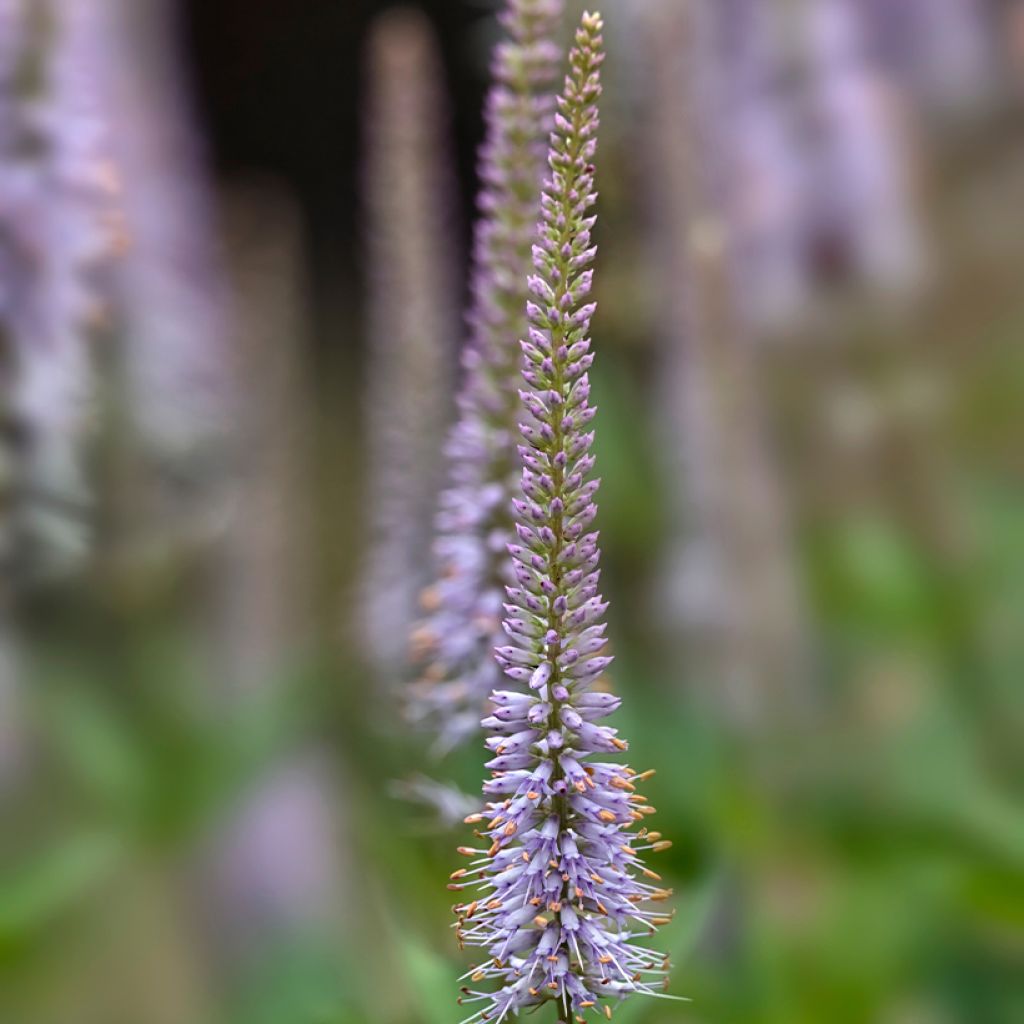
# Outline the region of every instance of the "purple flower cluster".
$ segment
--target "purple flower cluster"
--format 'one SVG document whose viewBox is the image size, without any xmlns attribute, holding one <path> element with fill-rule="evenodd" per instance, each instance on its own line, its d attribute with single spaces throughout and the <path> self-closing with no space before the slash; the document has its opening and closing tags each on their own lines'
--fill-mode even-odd
<svg viewBox="0 0 1024 1024">
<path fill-rule="evenodd" d="M 435 552 L 439 570 L 437 583 L 424 594 L 425 620 L 413 634 L 413 655 L 424 668 L 421 679 L 411 687 L 410 717 L 436 731 L 440 748 L 452 747 L 476 731 L 488 695 L 501 678 L 491 652 L 500 638 L 501 600 L 507 572 L 506 544 L 513 533 L 509 508 L 517 473 L 514 446 L 519 340 L 526 333 L 526 274 L 536 220 L 547 139 L 554 107 L 553 94 L 559 51 L 552 41 L 562 9 L 562 0 L 509 0 L 501 19 L 509 38 L 497 48 L 493 69 L 494 82 L 486 106 L 487 135 L 480 155 L 481 191 L 475 241 L 470 320 L 471 336 L 463 357 L 464 379 L 458 400 L 458 418 L 446 448 L 450 479 L 440 501 Z"/>
<path fill-rule="evenodd" d="M 915 287 L 924 268 L 909 154 L 900 127 L 901 103 L 896 103 L 881 67 L 865 45 L 872 3 L 867 0 L 819 0 L 789 12 L 784 5 L 741 0 L 692 5 L 660 0 L 649 8 L 649 17 L 669 19 L 687 16 L 696 56 L 686 64 L 699 107 L 708 111 L 700 128 L 706 144 L 699 152 L 715 176 L 715 197 L 729 228 L 731 273 L 736 280 L 733 301 L 747 326 L 759 334 L 804 316 L 824 293 L 823 282 L 859 281 L 890 294 Z M 929 4 L 929 14 L 912 14 L 918 38 L 940 17 L 941 2 Z M 914 4 L 885 4 L 891 28 Z M 689 102 L 680 94 L 675 103 Z"/>
<path fill-rule="evenodd" d="M 453 874 L 453 888 L 476 890 L 473 900 L 456 906 L 460 942 L 486 951 L 487 959 L 468 973 L 472 983 L 497 982 L 497 990 L 464 987 L 462 1002 L 482 1004 L 466 1022 L 500 1021 L 524 1008 L 554 1001 L 563 1020 L 601 1009 L 610 1016 L 612 1002 L 637 992 L 656 995 L 669 970 L 664 955 L 633 942 L 669 919 L 654 905 L 671 895 L 641 862 L 641 850 L 661 850 L 670 844 L 640 824 L 653 810 L 635 788 L 645 777 L 620 764 L 594 758 L 627 749 L 614 728 L 600 723 L 621 701 L 600 684 L 611 658 L 604 654 L 606 605 L 598 590 L 598 534 L 592 531 L 598 480 L 587 480 L 593 465 L 588 370 L 592 362 L 588 332 L 595 305 L 587 300 L 592 285 L 594 177 L 602 20 L 598 14 L 583 15 L 551 142 L 530 291 L 528 340 L 522 341 L 525 420 L 521 425 L 522 498 L 515 501 L 517 542 L 509 545 L 516 584 L 507 588 L 505 629 L 510 642 L 495 652 L 505 674 L 525 688 L 492 693 L 493 713 L 484 720 L 493 776 L 483 787 L 490 800 L 485 811 L 466 820 L 486 823 L 478 832 L 484 848 L 460 848 L 473 864 Z"/>
</svg>

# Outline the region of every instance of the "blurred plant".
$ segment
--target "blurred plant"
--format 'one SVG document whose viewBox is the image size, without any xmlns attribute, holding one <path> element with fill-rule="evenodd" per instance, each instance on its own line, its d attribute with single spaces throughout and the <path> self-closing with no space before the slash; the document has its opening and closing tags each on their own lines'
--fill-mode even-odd
<svg viewBox="0 0 1024 1024">
<path fill-rule="evenodd" d="M 11 405 L 14 394 L 13 354 L 8 330 L 4 330 L 0 338 L 0 483 L 0 558 L 6 564 L 12 552 L 12 539 L 10 515 L 16 494 L 14 456 L 11 444 L 17 434 L 11 430 Z M 7 621 L 9 594 L 0 592 L 0 723 L 0 779 L 6 784 L 20 758 L 20 730 L 17 718 L 17 676 Z M 20 27 L 17 21 L 17 7 L 12 0 L 5 0 L 0 6 L 0 150 L 0 176 L 8 156 L 8 150 L 14 140 L 9 136 L 18 129 L 14 107 L 18 84 Z M 7 263 L 6 257 L 0 267 Z"/>
<path fill-rule="evenodd" d="M 20 656 L 9 620 L 15 600 L 24 583 L 71 568 L 85 547 L 86 489 L 80 451 L 90 422 L 92 344 L 106 312 L 100 267 L 107 267 L 119 241 L 113 214 L 116 183 L 106 155 L 98 98 L 98 56 L 93 4 L 58 0 L 46 5 L 4 0 L 0 4 L 0 570 L 0 780 L 10 782 L 17 774 L 25 744 L 19 694 Z"/>
<path fill-rule="evenodd" d="M 637 877 L 659 878 L 642 866 L 638 851 L 670 846 L 645 827 L 634 835 L 628 831 L 653 811 L 634 788 L 644 778 L 623 765 L 590 761 L 597 752 L 620 752 L 628 747 L 613 728 L 593 724 L 619 707 L 619 699 L 595 685 L 612 659 L 599 653 L 605 645 L 604 603 L 598 591 L 598 534 L 587 531 L 595 519 L 597 480 L 586 481 L 595 459 L 588 453 L 595 435 L 583 431 L 596 412 L 589 404 L 590 326 L 595 304 L 585 302 L 592 286 L 594 177 L 602 44 L 600 15 L 585 13 L 578 31 L 548 157 L 551 177 L 545 181 L 528 308 L 530 341 L 524 341 L 522 408 L 522 500 L 515 500 L 519 544 L 509 545 L 517 587 L 509 587 L 504 628 L 513 643 L 495 651 L 505 674 L 536 692 L 494 691 L 494 714 L 484 720 L 493 776 L 483 791 L 495 799 L 467 821 L 491 820 L 481 832 L 490 849 L 461 848 L 474 864 L 453 874 L 453 888 L 473 887 L 482 893 L 457 908 L 459 941 L 486 950 L 489 959 L 469 972 L 473 981 L 496 980 L 498 991 L 465 990 L 460 1002 L 483 1003 L 468 1021 L 500 1020 L 527 1007 L 555 1001 L 563 1021 L 574 1011 L 579 1021 L 603 999 L 620 1000 L 635 992 L 652 994 L 668 972 L 662 954 L 631 943 L 670 919 L 645 903 L 667 899 L 670 892 Z"/>
<path fill-rule="evenodd" d="M 409 632 L 416 615 L 417 600 L 429 576 L 430 519 L 436 499 L 441 469 L 437 440 L 447 425 L 451 367 L 457 335 L 458 279 L 452 219 L 455 191 L 446 157 L 443 90 L 436 44 L 425 16 L 410 9 L 390 11 L 376 22 L 370 44 L 371 87 L 367 121 L 368 155 L 365 185 L 369 238 L 371 363 L 369 385 L 369 512 L 372 534 L 362 598 L 362 627 L 368 652 L 382 674 L 392 677 L 406 665 Z"/>
<path fill-rule="evenodd" d="M 14 637 L 8 621 L 9 608 L 0 604 L 0 804 L 19 777 L 24 755 L 24 723 L 21 708 L 19 659 Z"/>
<path fill-rule="evenodd" d="M 0 13 L 0 341 L 5 394 L 2 466 L 4 499 L 3 556 L 8 572 L 59 568 L 82 547 L 81 522 L 85 489 L 78 452 L 89 418 L 91 341 L 107 311 L 98 271 L 119 245 L 114 214 L 115 177 L 107 155 L 98 80 L 100 66 L 93 3 L 56 0 L 44 5 L 4 0 Z"/>
<path fill-rule="evenodd" d="M 413 653 L 428 665 L 411 693 L 410 716 L 437 733 L 439 750 L 454 746 L 476 731 L 488 695 L 500 678 L 492 652 L 500 637 L 501 588 L 508 581 L 504 547 L 512 532 L 510 501 L 514 486 L 515 381 L 519 339 L 525 335 L 526 275 L 542 177 L 545 144 L 551 121 L 558 49 L 552 41 L 562 9 L 561 0 L 509 0 L 501 18 L 510 39 L 499 45 L 493 61 L 493 83 L 486 104 L 487 135 L 480 154 L 482 189 L 475 237 L 470 320 L 471 336 L 462 360 L 465 377 L 458 400 L 458 420 L 447 445 L 449 481 L 440 501 L 434 554 L 440 567 L 438 581 L 423 597 L 429 615 L 413 634 Z"/>
<path fill-rule="evenodd" d="M 220 555 L 221 561 L 212 583 L 220 617 L 213 620 L 226 662 L 221 673 L 231 690 L 259 691 L 297 654 L 310 623 L 310 508 L 306 498 L 310 476 L 309 449 L 312 421 L 302 398 L 307 389 L 302 357 L 309 330 L 306 315 L 307 292 L 302 231 L 299 216 L 290 199 L 273 186 L 252 184 L 235 188 L 222 203 L 230 285 L 236 310 L 234 362 L 238 370 L 240 394 L 247 396 L 235 423 L 234 447 L 242 454 L 239 467 L 240 489 Z"/>
<path fill-rule="evenodd" d="M 731 724 L 750 729 L 774 713 L 794 712 L 805 697 L 801 670 L 806 644 L 781 493 L 765 437 L 753 353 L 738 311 L 738 302 L 730 271 L 727 220 L 715 188 L 715 166 L 707 142 L 710 114 L 704 102 L 708 69 L 707 8 L 662 2 L 651 9 L 645 22 L 656 80 L 651 84 L 655 130 L 649 134 L 660 243 L 665 345 L 660 386 L 665 459 L 672 515 L 659 609 L 666 634 L 695 654 L 693 676 L 704 696 Z"/>
<path fill-rule="evenodd" d="M 225 274 L 214 238 L 216 222 L 175 39 L 178 26 L 171 0 L 113 0 L 102 5 L 104 101 L 110 127 L 110 146 L 123 177 L 122 206 L 132 257 L 118 266 L 113 282 L 117 307 L 117 346 L 104 369 L 113 417 L 103 453 L 113 478 L 106 481 L 112 499 L 117 550 L 131 553 L 133 568 L 140 554 L 159 555 L 208 534 L 226 483 L 233 482 L 225 450 L 234 401 L 227 330 Z"/>
<path fill-rule="evenodd" d="M 905 0 L 897 4 L 884 0 L 857 0 L 857 6 L 867 25 L 870 45 L 879 63 L 924 112 L 931 114 L 961 116 L 974 113 L 991 102 L 998 85 L 997 43 L 993 29 L 996 18 L 986 0 Z"/>
<path fill-rule="evenodd" d="M 702 84 L 714 115 L 708 118 L 705 142 L 716 164 L 716 186 L 732 239 L 730 262 L 736 278 L 738 310 L 752 329 L 788 327 L 811 313 L 833 292 L 853 284 L 864 284 L 885 295 L 903 295 L 921 280 L 923 255 L 911 171 L 912 154 L 901 110 L 867 44 L 864 17 L 857 0 L 831 0 L 793 5 L 727 0 L 721 3 L 698 3 L 704 43 L 713 59 Z"/>
<path fill-rule="evenodd" d="M 883 293 L 908 292 L 921 278 L 923 255 L 910 174 L 911 153 L 904 122 L 879 65 L 870 57 L 864 16 L 855 0 L 821 0 L 808 6 L 802 20 L 804 54 L 801 67 L 808 83 L 803 97 L 796 103 L 796 139 L 805 141 L 806 153 L 799 187 L 803 242 L 801 248 L 813 274 L 826 283 L 842 273 L 864 280 Z"/>
<path fill-rule="evenodd" d="M 296 213 L 288 199 L 265 187 L 250 187 L 233 191 L 224 209 L 231 278 L 239 317 L 236 329 L 241 402 L 233 440 L 245 457 L 240 468 L 239 492 L 220 548 L 211 555 L 213 598 L 212 639 L 219 660 L 217 701 L 230 722 L 266 702 L 288 706 L 296 666 L 307 651 L 312 614 L 309 487 L 311 422 L 302 400 L 308 389 L 301 367 L 306 332 L 302 237 Z M 210 905 L 218 909 L 224 948 L 232 968 L 263 951 L 269 944 L 327 923 L 343 887 L 340 843 L 344 808 L 321 750 L 305 745 L 282 753 L 223 823 L 209 859 Z"/>
</svg>

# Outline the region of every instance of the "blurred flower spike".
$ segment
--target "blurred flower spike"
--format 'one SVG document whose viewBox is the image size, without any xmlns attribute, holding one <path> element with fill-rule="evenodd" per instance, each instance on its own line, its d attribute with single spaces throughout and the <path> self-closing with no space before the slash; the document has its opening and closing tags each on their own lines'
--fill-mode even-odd
<svg viewBox="0 0 1024 1024">
<path fill-rule="evenodd" d="M 456 190 L 446 153 L 448 138 L 440 56 L 427 18 L 413 9 L 392 9 L 376 21 L 371 38 L 365 191 L 370 272 L 369 335 L 371 342 L 368 388 L 370 516 L 373 527 L 363 590 L 361 632 L 368 656 L 382 676 L 399 677 L 405 667 L 408 635 L 417 616 L 417 597 L 430 578 L 430 516 L 436 502 L 442 468 L 438 442 L 449 420 L 450 381 L 459 316 L 457 260 L 450 216 Z"/>
<path fill-rule="evenodd" d="M 4 470 L 4 556 L 21 558 L 24 540 L 35 550 L 43 540 L 49 556 L 79 545 L 55 513 L 80 506 L 82 484 L 77 449 L 89 418 L 91 338 L 107 322 L 109 310 L 100 272 L 126 244 L 119 212 L 117 175 L 108 158 L 99 83 L 102 54 L 93 5 L 82 1 L 51 4 L 46 18 L 35 5 L 0 2 L 0 346 L 3 364 Z"/>
<path fill-rule="evenodd" d="M 423 596 L 427 616 L 412 634 L 412 653 L 424 671 L 411 690 L 410 718 L 437 733 L 442 752 L 476 733 L 488 695 L 501 679 L 491 651 L 500 638 L 501 603 L 507 572 L 505 546 L 512 534 L 510 508 L 517 472 L 514 447 L 519 341 L 526 332 L 526 280 L 548 134 L 551 128 L 559 51 L 552 40 L 562 11 L 562 0 L 509 0 L 501 21 L 510 38 L 497 47 L 486 110 L 487 134 L 479 157 L 483 187 L 478 201 L 479 217 L 475 235 L 469 341 L 463 357 L 464 381 L 458 400 L 458 419 L 447 444 L 448 484 L 440 500 L 435 551 L 439 571 L 437 581 Z"/>
</svg>

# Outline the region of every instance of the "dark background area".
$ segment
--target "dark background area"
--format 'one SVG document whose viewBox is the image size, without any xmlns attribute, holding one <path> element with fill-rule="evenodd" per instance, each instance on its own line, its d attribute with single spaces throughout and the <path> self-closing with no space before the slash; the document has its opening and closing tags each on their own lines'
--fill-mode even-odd
<svg viewBox="0 0 1024 1024">
<path fill-rule="evenodd" d="M 268 176 L 286 184 L 302 205 L 318 290 L 330 286 L 323 276 L 359 274 L 359 152 L 362 127 L 359 117 L 365 39 L 373 17 L 396 4 L 366 0 L 183 0 L 182 32 L 191 67 L 198 111 L 218 173 L 224 178 Z M 471 224 L 475 153 L 482 131 L 480 112 L 486 81 L 485 46 L 478 45 L 481 35 L 494 32 L 491 5 L 482 1 L 474 5 L 441 0 L 405 4 L 426 10 L 437 31 L 447 76 L 463 208 L 462 225 Z"/>
</svg>

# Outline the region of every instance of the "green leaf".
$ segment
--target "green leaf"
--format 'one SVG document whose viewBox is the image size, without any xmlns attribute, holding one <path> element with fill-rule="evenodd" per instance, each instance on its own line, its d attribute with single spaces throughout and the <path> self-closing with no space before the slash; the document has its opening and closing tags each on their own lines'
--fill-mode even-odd
<svg viewBox="0 0 1024 1024">
<path fill-rule="evenodd" d="M 451 962 L 426 944 L 419 936 L 409 932 L 402 932 L 399 945 L 411 986 L 415 992 L 422 1019 L 427 1024 L 452 1024 L 457 992 L 457 975 Z"/>
</svg>

